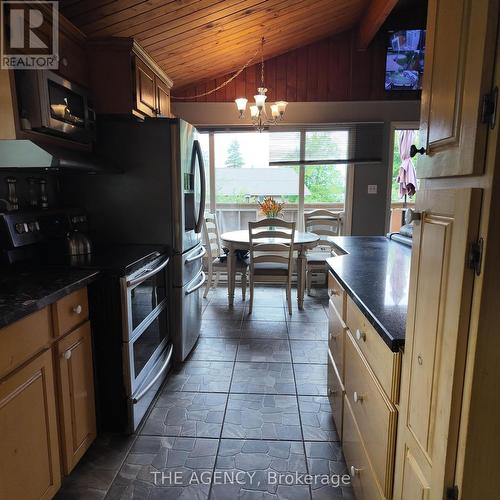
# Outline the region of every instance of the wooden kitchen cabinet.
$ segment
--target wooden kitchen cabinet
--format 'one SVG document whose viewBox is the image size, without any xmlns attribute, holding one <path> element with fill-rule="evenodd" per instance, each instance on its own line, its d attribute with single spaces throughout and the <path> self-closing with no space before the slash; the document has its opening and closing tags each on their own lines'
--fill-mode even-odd
<svg viewBox="0 0 500 500">
<path fill-rule="evenodd" d="M 331 271 L 328 280 L 329 296 L 329 343 L 328 390 L 332 413 L 343 447 L 354 490 L 358 499 L 392 498 L 394 479 L 394 462 L 398 413 L 396 405 L 398 401 L 401 369 L 401 353 L 391 351 L 364 314 L 342 287 Z"/>
<path fill-rule="evenodd" d="M 61 441 L 63 456 L 63 468 L 65 474 L 69 474 L 88 448 L 96 436 L 96 426 L 92 353 L 90 323 L 88 321 L 59 341 L 55 350 L 56 368 L 58 376 L 58 390 L 61 427 Z"/>
<path fill-rule="evenodd" d="M 102 114 L 132 114 L 140 118 L 149 117 L 171 117 L 170 106 L 170 92 L 173 82 L 139 44 L 131 38 L 112 37 L 108 38 L 90 39 L 87 44 L 89 57 L 90 87 L 94 102 L 95 112 Z"/>
<path fill-rule="evenodd" d="M 60 487 L 62 471 L 68 475 L 96 437 L 96 427 L 91 333 L 88 319 L 87 288 L 82 288 L 61 299 L 57 302 L 0 329 L 0 442 L 0 499 L 18 499 L 35 500 L 52 498 Z"/>
<path fill-rule="evenodd" d="M 52 357 L 49 349 L 34 358 L 29 362 L 0 381 L 0 428 L 2 437 L 0 447 L 0 498 L 8 500 L 13 499 L 51 499 L 60 487 L 61 476 L 60 470 L 57 420 Z"/>
</svg>

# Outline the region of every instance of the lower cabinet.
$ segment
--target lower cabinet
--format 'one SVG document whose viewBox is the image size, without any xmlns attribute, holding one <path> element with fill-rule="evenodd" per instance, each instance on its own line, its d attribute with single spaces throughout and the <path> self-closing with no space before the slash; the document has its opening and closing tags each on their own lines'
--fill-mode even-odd
<svg viewBox="0 0 500 500">
<path fill-rule="evenodd" d="M 327 371 L 328 381 L 328 395 L 333 417 L 339 438 L 342 439 L 343 425 L 343 408 L 344 390 L 341 382 L 334 362 L 329 351 L 328 373 Z"/>
<path fill-rule="evenodd" d="M 329 341 L 328 394 L 334 420 L 342 445 L 353 487 L 357 500 L 391 499 L 393 495 L 397 421 L 399 416 L 397 408 L 400 377 L 401 353 L 390 351 L 364 314 L 342 288 L 332 273 L 329 274 L 329 289 L 336 293 L 330 293 L 329 312 Z"/>
<path fill-rule="evenodd" d="M 367 452 L 364 446 L 361 435 L 349 403 L 346 397 L 344 404 L 344 413 L 343 436 L 342 444 L 344 453 L 356 498 L 358 500 L 376 500 L 385 498 L 379 488 L 369 461 Z"/>
<path fill-rule="evenodd" d="M 60 488 L 62 474 L 69 474 L 96 437 L 96 429 L 91 331 L 86 310 L 80 312 L 67 333 L 60 330 L 54 316 L 68 300 L 63 299 L 59 302 L 22 319 L 0 330 L 0 369 L 0 429 L 0 500 L 43 500 L 52 498 Z M 82 289 L 78 293 L 86 302 L 86 290 Z M 13 333 L 17 333 L 17 343 L 13 339 Z"/>
<path fill-rule="evenodd" d="M 59 341 L 55 350 L 56 364 L 58 375 L 58 388 L 61 429 L 61 439 L 64 473 L 69 474 L 96 437 L 96 426 L 91 336 L 90 323 L 88 321 Z"/>
<path fill-rule="evenodd" d="M 36 499 L 51 499 L 60 487 L 61 476 L 60 471 L 58 436 L 52 355 L 51 350 L 45 350 L 21 368 L 0 381 L 0 432 L 1 436 L 0 453 L 0 498 L 7 500 L 21 499 L 25 500 Z"/>
</svg>

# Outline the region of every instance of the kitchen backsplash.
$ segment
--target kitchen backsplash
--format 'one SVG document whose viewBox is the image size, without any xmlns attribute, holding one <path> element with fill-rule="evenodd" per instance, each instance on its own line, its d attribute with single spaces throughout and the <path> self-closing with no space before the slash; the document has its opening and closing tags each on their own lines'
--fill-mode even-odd
<svg viewBox="0 0 500 500">
<path fill-rule="evenodd" d="M 9 198 L 9 185 L 14 185 L 16 196 L 18 200 L 18 210 L 28 210 L 31 208 L 48 208 L 58 206 L 60 201 L 59 190 L 59 180 L 56 174 L 38 174 L 16 173 L 3 173 L 0 176 L 0 213 L 8 210 L 14 208 L 11 203 L 12 197 Z M 32 205 L 36 202 L 36 206 Z"/>
</svg>

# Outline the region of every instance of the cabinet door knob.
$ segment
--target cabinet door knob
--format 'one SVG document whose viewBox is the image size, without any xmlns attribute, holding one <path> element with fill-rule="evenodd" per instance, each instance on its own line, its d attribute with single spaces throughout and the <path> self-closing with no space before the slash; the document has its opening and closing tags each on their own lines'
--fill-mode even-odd
<svg viewBox="0 0 500 500">
<path fill-rule="evenodd" d="M 67 349 L 69 350 L 66 350 L 63 354 L 64 359 L 69 360 L 71 358 L 72 354 L 72 353 L 71 349 Z"/>
<path fill-rule="evenodd" d="M 364 397 L 364 396 L 360 394 L 356 391 L 354 391 L 353 396 L 354 402 L 357 403 L 361 403 L 363 401 Z"/>
<path fill-rule="evenodd" d="M 412 209 L 408 208 L 405 212 L 405 224 L 409 224 L 414 221 L 420 221 L 422 216 L 422 214 Z"/>
<path fill-rule="evenodd" d="M 337 394 L 337 391 L 331 388 L 328 389 L 328 393 L 329 395 L 333 395 Z"/>
<path fill-rule="evenodd" d="M 75 306 L 74 305 L 73 309 L 72 309 L 74 313 L 78 315 L 82 313 L 83 309 L 81 305 L 79 304 Z"/>
<path fill-rule="evenodd" d="M 426 149 L 423 147 L 422 146 L 419 150 L 415 145 L 411 145 L 410 150 L 410 157 L 414 158 L 417 154 L 421 154 L 422 155 L 426 153 Z"/>
<path fill-rule="evenodd" d="M 357 468 L 353 466 L 351 466 L 350 469 L 350 473 L 351 477 L 355 477 L 355 476 L 359 475 L 362 469 L 361 468 Z"/>
<path fill-rule="evenodd" d="M 359 340 L 363 340 L 364 343 L 366 340 L 366 334 L 359 329 L 356 329 L 356 338 L 359 342 Z"/>
<path fill-rule="evenodd" d="M 338 296 L 339 294 L 339 292 L 337 290 L 333 289 L 331 289 L 330 292 L 330 296 Z"/>
</svg>

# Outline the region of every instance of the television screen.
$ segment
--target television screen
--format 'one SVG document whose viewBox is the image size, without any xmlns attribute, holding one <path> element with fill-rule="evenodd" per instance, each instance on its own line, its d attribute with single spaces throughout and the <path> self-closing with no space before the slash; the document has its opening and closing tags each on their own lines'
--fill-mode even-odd
<svg viewBox="0 0 500 500">
<path fill-rule="evenodd" d="M 422 79 L 424 64 L 425 40 L 425 30 L 405 30 L 403 31 L 391 32 L 389 36 L 389 46 L 387 50 L 386 64 L 385 90 L 418 90 L 422 88 Z"/>
</svg>

